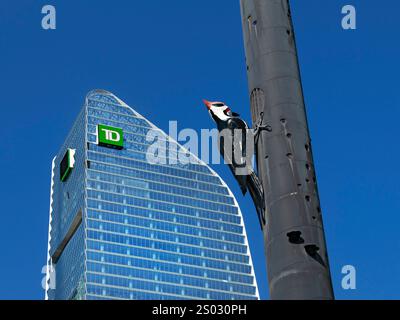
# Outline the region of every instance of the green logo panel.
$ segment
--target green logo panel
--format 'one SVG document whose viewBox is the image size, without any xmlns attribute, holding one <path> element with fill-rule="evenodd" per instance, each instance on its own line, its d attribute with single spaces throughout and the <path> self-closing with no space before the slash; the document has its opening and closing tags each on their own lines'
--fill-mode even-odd
<svg viewBox="0 0 400 320">
<path fill-rule="evenodd" d="M 97 128 L 98 138 L 98 144 L 101 146 L 109 147 L 117 149 L 123 149 L 123 130 L 120 128 L 113 127 L 99 124 Z"/>
<path fill-rule="evenodd" d="M 65 182 L 68 178 L 71 173 L 72 169 L 74 168 L 75 160 L 75 153 L 76 151 L 72 149 L 67 149 L 67 150 L 60 164 L 60 181 Z"/>
</svg>

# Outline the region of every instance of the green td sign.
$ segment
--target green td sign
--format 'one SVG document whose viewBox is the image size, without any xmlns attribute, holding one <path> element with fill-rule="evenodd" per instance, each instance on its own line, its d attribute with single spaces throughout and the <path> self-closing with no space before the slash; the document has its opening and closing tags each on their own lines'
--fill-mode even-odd
<svg viewBox="0 0 400 320">
<path fill-rule="evenodd" d="M 98 145 L 118 149 L 123 149 L 123 130 L 119 128 L 103 125 L 99 124 L 97 127 L 98 143 Z"/>
<path fill-rule="evenodd" d="M 76 150 L 72 149 L 67 149 L 67 150 L 60 164 L 60 178 L 61 182 L 65 182 L 67 180 L 73 169 L 75 164 L 75 156 Z"/>
</svg>

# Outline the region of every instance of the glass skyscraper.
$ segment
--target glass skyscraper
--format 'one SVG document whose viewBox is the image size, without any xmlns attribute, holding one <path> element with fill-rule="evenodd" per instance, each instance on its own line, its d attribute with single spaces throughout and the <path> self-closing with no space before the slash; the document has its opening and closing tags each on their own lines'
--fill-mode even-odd
<svg viewBox="0 0 400 320">
<path fill-rule="evenodd" d="M 94 90 L 87 95 L 82 109 L 61 149 L 52 162 L 52 170 L 46 291 L 46 299 L 198 299 L 227 300 L 258 299 L 258 291 L 242 215 L 235 198 L 223 180 L 203 162 L 169 165 L 148 163 L 146 153 L 150 144 L 145 138 L 149 130 L 156 130 L 170 144 L 182 148 L 173 141 L 168 141 L 167 135 L 111 93 L 101 90 Z"/>
</svg>

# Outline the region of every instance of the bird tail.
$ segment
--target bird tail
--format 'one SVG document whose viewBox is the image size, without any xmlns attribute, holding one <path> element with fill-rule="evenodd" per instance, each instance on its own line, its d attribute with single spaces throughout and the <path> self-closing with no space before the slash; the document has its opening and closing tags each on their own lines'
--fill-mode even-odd
<svg viewBox="0 0 400 320">
<path fill-rule="evenodd" d="M 261 228 L 265 225 L 266 222 L 265 217 L 265 206 L 264 191 L 261 183 L 257 175 L 253 170 L 247 177 L 247 187 L 255 205 L 257 212 Z"/>
</svg>

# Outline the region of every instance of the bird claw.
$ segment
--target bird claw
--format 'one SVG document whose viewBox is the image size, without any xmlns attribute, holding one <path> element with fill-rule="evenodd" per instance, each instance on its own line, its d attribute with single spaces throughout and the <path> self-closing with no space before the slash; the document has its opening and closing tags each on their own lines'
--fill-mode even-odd
<svg viewBox="0 0 400 320">
<path fill-rule="evenodd" d="M 260 126 L 259 125 L 258 130 L 265 130 L 269 132 L 272 132 L 272 127 L 269 125 L 262 125 L 264 126 Z"/>
</svg>

